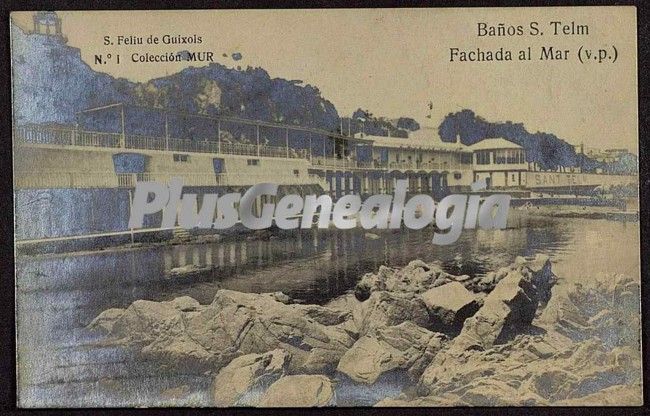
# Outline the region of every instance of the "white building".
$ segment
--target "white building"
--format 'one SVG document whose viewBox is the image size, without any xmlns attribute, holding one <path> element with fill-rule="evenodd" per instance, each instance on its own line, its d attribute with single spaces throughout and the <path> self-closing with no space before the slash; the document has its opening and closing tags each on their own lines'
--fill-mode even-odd
<svg viewBox="0 0 650 416">
<path fill-rule="evenodd" d="M 528 170 L 525 151 L 521 146 L 502 138 L 483 139 L 483 140 L 468 147 L 473 153 L 473 163 L 474 181 L 484 179 L 486 179 L 489 188 L 503 188 L 520 187 L 526 185 L 526 173 Z"/>
</svg>

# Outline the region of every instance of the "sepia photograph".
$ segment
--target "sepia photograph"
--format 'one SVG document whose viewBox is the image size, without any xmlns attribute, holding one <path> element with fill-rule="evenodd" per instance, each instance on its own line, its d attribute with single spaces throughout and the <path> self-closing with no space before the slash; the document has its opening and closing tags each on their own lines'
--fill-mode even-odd
<svg viewBox="0 0 650 416">
<path fill-rule="evenodd" d="M 641 267 L 636 7 L 631 6 L 585 7 L 211 10 L 12 11 L 10 31 L 15 274 L 16 395 L 18 408 L 263 407 L 643 406 L 641 333 Z"/>
</svg>

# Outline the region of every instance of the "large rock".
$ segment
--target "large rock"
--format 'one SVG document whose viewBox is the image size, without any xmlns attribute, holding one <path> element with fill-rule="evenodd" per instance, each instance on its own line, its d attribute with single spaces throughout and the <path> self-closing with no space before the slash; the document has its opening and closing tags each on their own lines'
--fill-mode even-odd
<svg viewBox="0 0 650 416">
<path fill-rule="evenodd" d="M 363 301 L 367 300 L 373 292 L 386 291 L 414 295 L 423 293 L 433 288 L 453 282 L 461 283 L 464 287 L 473 292 L 489 292 L 507 275 L 514 270 L 521 271 L 525 268 L 531 275 L 531 280 L 538 290 L 541 302 L 545 303 L 550 296 L 550 289 L 556 281 L 551 269 L 551 264 L 548 256 L 539 254 L 534 259 L 527 259 L 519 256 L 513 265 L 503 267 L 495 272 L 490 272 L 483 276 L 454 275 L 446 272 L 437 264 L 427 264 L 421 260 L 413 260 L 407 265 L 400 269 L 381 266 L 377 273 L 369 273 L 363 276 L 355 287 L 354 293 L 358 300 Z"/>
<path fill-rule="evenodd" d="M 464 321 L 475 313 L 479 309 L 479 304 L 475 295 L 465 288 L 465 286 L 458 282 L 451 282 L 428 290 L 420 295 L 430 314 L 432 329 L 438 331 L 448 333 L 457 333 L 462 327 Z"/>
<path fill-rule="evenodd" d="M 515 264 L 519 270 L 523 272 L 521 266 L 530 272 L 530 279 L 535 289 L 538 298 L 541 305 L 545 305 L 551 297 L 551 290 L 558 280 L 552 271 L 552 265 L 548 255 L 538 254 L 532 259 L 526 259 L 522 257 L 517 257 Z"/>
<path fill-rule="evenodd" d="M 624 275 L 605 275 L 597 276 L 594 282 L 569 284 L 557 287 L 551 299 L 539 318 L 539 323 L 555 330 L 576 341 L 597 337 L 606 345 L 612 348 L 623 345 L 636 345 L 639 341 L 640 315 L 640 282 L 638 278 L 634 278 Z"/>
<path fill-rule="evenodd" d="M 256 405 L 263 391 L 275 381 L 284 375 L 290 357 L 285 351 L 278 349 L 266 353 L 260 354 L 249 354 L 236 358 L 219 371 L 213 382 L 213 394 L 214 404 L 219 407 L 226 407 L 239 405 L 246 406 Z"/>
<path fill-rule="evenodd" d="M 427 328 L 431 323 L 428 312 L 424 303 L 420 298 L 409 294 L 384 291 L 377 291 L 372 293 L 368 299 L 362 305 L 362 319 L 360 323 L 360 335 L 366 334 L 374 329 L 392 326 L 408 321 L 412 322 L 419 326 Z"/>
<path fill-rule="evenodd" d="M 521 258 L 511 267 L 505 277 L 501 278 L 491 292 L 485 297 L 483 305 L 475 315 L 465 321 L 462 331 L 454 342 L 454 347 L 463 349 L 472 348 L 486 349 L 497 343 L 502 342 L 512 337 L 529 325 L 535 317 L 540 302 L 546 302 L 552 287 L 555 283 L 555 277 L 550 270 L 550 265 L 548 258 L 537 256 L 532 265 Z"/>
<path fill-rule="evenodd" d="M 422 375 L 418 384 L 418 392 L 422 397 L 411 403 L 407 397 L 381 402 L 382 405 L 543 405 L 604 405 L 624 405 L 639 402 L 641 397 L 641 356 L 638 329 L 635 336 L 620 328 L 629 326 L 620 324 L 636 306 L 627 305 L 615 294 L 633 293 L 638 281 L 621 276 L 615 276 L 600 282 L 561 286 L 559 293 L 554 295 L 544 311 L 534 322 L 538 327 L 535 335 L 517 335 L 514 339 L 502 344 L 497 343 L 477 349 L 467 348 L 466 340 L 460 336 L 449 342 L 449 347 L 438 352 Z M 511 273 L 517 273 L 515 268 L 499 283 L 507 282 Z M 606 390 L 619 395 L 610 397 L 601 393 Z M 520 293 L 510 286 L 511 293 Z M 638 327 L 638 322 L 631 325 Z"/>
<path fill-rule="evenodd" d="M 396 326 L 376 329 L 371 333 L 360 338 L 343 356 L 338 365 L 337 370 L 345 374 L 355 381 L 360 383 L 373 384 L 383 374 L 392 370 L 399 369 L 409 370 L 413 378 L 417 379 L 421 373 L 435 355 L 442 347 L 445 339 L 444 335 L 431 332 L 408 321 Z"/>
<path fill-rule="evenodd" d="M 373 292 L 382 291 L 389 291 L 395 293 L 407 293 L 413 295 L 424 292 L 429 289 L 453 281 L 461 281 L 466 280 L 467 276 L 454 276 L 443 271 L 439 266 L 433 265 L 429 265 L 420 260 L 414 260 L 404 267 L 400 269 L 395 269 L 382 266 L 376 274 L 370 273 L 363 276 L 355 288 L 355 296 L 361 301 L 368 299 Z"/>
<path fill-rule="evenodd" d="M 111 333 L 114 323 L 121 318 L 125 311 L 124 309 L 118 308 L 112 308 L 106 310 L 102 312 L 88 325 L 88 329 L 96 331 L 100 331 L 104 333 Z"/>
<path fill-rule="evenodd" d="M 335 396 L 334 387 L 331 381 L 326 377 L 322 375 L 295 375 L 281 378 L 270 386 L 259 402 L 259 406 L 264 407 L 319 407 L 335 405 Z"/>
<path fill-rule="evenodd" d="M 358 300 L 352 292 L 338 297 L 328 302 L 324 306 L 331 310 L 337 311 L 339 314 L 350 315 L 352 319 L 346 320 L 344 326 L 348 332 L 355 334 L 355 338 L 358 338 L 358 333 L 362 330 L 363 324 L 363 320 L 365 311 L 364 307 L 364 303 Z"/>
<path fill-rule="evenodd" d="M 421 377 L 418 387 L 418 393 L 426 397 L 428 405 L 469 405 L 473 406 L 516 405 L 539 405 L 558 404 L 565 400 L 584 397 L 611 386 L 624 385 L 640 391 L 640 355 L 631 350 L 619 349 L 606 351 L 598 340 L 588 340 L 575 344 L 566 338 L 548 334 L 544 336 L 521 336 L 507 344 L 496 346 L 486 351 L 456 351 L 452 349 L 439 352 Z M 584 405 L 595 405 L 600 403 L 575 400 Z M 617 401 L 620 406 L 626 403 Z"/>
<path fill-rule="evenodd" d="M 215 372 L 238 356 L 253 353 L 263 353 L 279 348 L 289 352 L 292 357 L 288 371 L 292 373 L 319 373 L 334 370 L 341 357 L 354 342 L 356 337 L 349 313 L 315 305 L 286 304 L 278 300 L 277 294 L 250 294 L 220 289 L 210 305 L 198 306 L 187 299 L 164 302 L 135 301 L 113 325 L 110 335 L 125 345 L 138 348 L 144 356 L 160 360 L 165 365 L 174 366 L 185 372 Z"/>
<path fill-rule="evenodd" d="M 109 335 L 121 344 L 138 349 L 143 356 L 158 359 L 161 363 L 161 368 L 168 368 L 183 372 L 200 373 L 222 366 L 239 354 L 233 351 L 211 352 L 187 334 L 187 322 L 196 317 L 205 309 L 193 299 L 188 297 L 180 297 L 168 302 L 156 302 L 144 300 L 137 300 L 128 307 L 110 327 Z"/>
</svg>

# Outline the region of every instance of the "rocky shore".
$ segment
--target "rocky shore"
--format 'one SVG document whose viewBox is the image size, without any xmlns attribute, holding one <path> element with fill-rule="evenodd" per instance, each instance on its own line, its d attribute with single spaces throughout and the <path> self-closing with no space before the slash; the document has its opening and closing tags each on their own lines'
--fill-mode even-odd
<svg viewBox="0 0 650 416">
<path fill-rule="evenodd" d="M 523 206 L 514 211 L 520 215 L 562 218 L 575 218 L 601 220 L 603 219 L 615 221 L 639 221 L 639 215 L 638 208 L 631 210 L 625 210 L 616 208 L 609 206 L 583 206 L 561 205 L 550 205 L 534 206 Z"/>
<path fill-rule="evenodd" d="M 518 258 L 513 264 L 480 277 L 456 276 L 417 260 L 400 269 L 381 267 L 377 273 L 364 275 L 353 292 L 335 299 L 324 305 L 301 305 L 282 293 L 251 294 L 219 289 L 211 304 L 203 306 L 189 296 L 165 302 L 138 300 L 125 309 L 106 309 L 88 327 L 104 334 L 102 343 L 132 348 L 144 359 L 154 361 L 171 374 L 200 374 L 212 377 L 212 402 L 196 406 L 327 406 L 340 404 L 340 397 L 355 391 L 371 391 L 377 406 L 528 405 L 632 405 L 641 403 L 641 369 L 639 327 L 639 282 L 635 278 L 619 275 L 575 285 L 559 283 L 547 256 L 539 255 L 532 259 Z M 404 375 L 406 385 L 387 390 L 382 382 L 396 375 Z"/>
</svg>

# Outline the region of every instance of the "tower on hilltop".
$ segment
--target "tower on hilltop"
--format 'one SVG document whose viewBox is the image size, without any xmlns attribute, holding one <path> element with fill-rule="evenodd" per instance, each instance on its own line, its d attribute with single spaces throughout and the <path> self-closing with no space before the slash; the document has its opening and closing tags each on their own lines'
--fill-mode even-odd
<svg viewBox="0 0 650 416">
<path fill-rule="evenodd" d="M 50 11 L 41 11 L 35 13 L 33 16 L 33 33 L 37 34 L 53 36 L 65 39 L 62 33 L 62 24 L 61 19 L 56 12 Z"/>
</svg>

